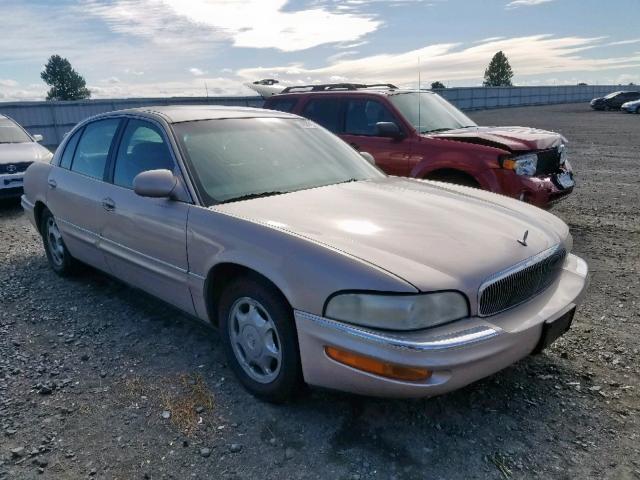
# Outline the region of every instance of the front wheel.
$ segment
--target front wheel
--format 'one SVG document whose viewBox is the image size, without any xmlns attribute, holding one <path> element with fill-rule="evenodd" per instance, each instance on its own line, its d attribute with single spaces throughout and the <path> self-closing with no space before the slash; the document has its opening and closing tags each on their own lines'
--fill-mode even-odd
<svg viewBox="0 0 640 480">
<path fill-rule="evenodd" d="M 54 272 L 61 276 L 67 276 L 74 273 L 78 267 L 78 261 L 73 258 L 67 249 L 61 235 L 54 216 L 48 209 L 45 209 L 42 215 L 40 225 L 40 231 L 43 239 L 43 243 L 48 262 Z"/>
<path fill-rule="evenodd" d="M 226 356 L 233 371 L 247 390 L 259 398 L 273 402 L 282 402 L 291 397 L 301 384 L 301 370 L 297 339 L 292 309 L 278 290 L 267 282 L 255 277 L 244 277 L 235 280 L 223 291 L 219 304 L 220 329 Z"/>
</svg>

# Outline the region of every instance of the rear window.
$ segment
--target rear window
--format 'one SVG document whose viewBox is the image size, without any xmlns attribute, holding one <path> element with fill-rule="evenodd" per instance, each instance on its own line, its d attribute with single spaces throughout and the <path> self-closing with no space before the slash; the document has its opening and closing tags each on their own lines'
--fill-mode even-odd
<svg viewBox="0 0 640 480">
<path fill-rule="evenodd" d="M 326 98 L 322 99 L 313 99 L 308 102 L 304 108 L 303 115 L 331 131 L 335 133 L 341 131 L 340 118 L 341 108 L 341 102 L 339 99 Z"/>
<path fill-rule="evenodd" d="M 289 113 L 292 112 L 297 102 L 297 99 L 275 99 L 273 100 L 269 100 L 265 106 L 266 109 L 275 110 Z"/>
<path fill-rule="evenodd" d="M 85 127 L 76 149 L 71 168 L 72 171 L 80 173 L 96 179 L 102 179 L 104 174 L 107 159 L 113 138 L 120 123 L 120 119 L 108 119 L 92 122 Z"/>
</svg>

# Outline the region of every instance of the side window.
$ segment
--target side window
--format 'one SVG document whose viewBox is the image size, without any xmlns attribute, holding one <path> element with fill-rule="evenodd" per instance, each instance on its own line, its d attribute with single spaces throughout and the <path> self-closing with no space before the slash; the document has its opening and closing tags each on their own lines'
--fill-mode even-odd
<svg viewBox="0 0 640 480">
<path fill-rule="evenodd" d="M 127 188 L 133 188 L 133 181 L 136 175 L 144 171 L 159 169 L 166 169 L 174 171 L 174 164 L 169 149 L 164 140 L 160 129 L 152 123 L 135 119 L 129 121 L 122 137 L 115 164 L 114 179 L 114 184 Z"/>
<path fill-rule="evenodd" d="M 117 119 L 106 119 L 97 121 L 89 124 L 85 127 L 77 146 L 71 167 L 72 171 L 102 180 L 111 144 L 121 120 Z"/>
<path fill-rule="evenodd" d="M 75 132 L 66 145 L 59 164 L 61 168 L 69 169 L 71 165 L 72 161 L 82 130 L 81 129 Z"/>
<path fill-rule="evenodd" d="M 285 112 L 292 112 L 297 102 L 297 99 L 278 99 L 274 100 L 270 100 L 265 107 L 266 108 L 271 110 L 275 110 Z"/>
<path fill-rule="evenodd" d="M 354 99 L 347 102 L 345 126 L 345 133 L 355 135 L 377 136 L 376 122 L 392 122 L 397 123 L 390 111 L 381 103 L 375 100 L 363 99 Z"/>
<path fill-rule="evenodd" d="M 302 115 L 316 122 L 334 133 L 338 133 L 340 130 L 340 111 L 341 103 L 339 99 L 325 98 L 327 99 L 314 99 L 308 102 L 305 107 Z"/>
</svg>

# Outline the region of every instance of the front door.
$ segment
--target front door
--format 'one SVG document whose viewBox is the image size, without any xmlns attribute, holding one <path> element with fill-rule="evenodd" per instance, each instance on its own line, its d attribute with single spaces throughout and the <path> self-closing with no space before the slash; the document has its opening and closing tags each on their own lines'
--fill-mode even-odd
<svg viewBox="0 0 640 480">
<path fill-rule="evenodd" d="M 344 127 L 344 132 L 340 137 L 358 151 L 366 151 L 374 156 L 377 166 L 390 175 L 405 176 L 409 175 L 409 160 L 411 153 L 411 141 L 407 139 L 396 139 L 378 136 L 376 124 L 380 122 L 393 122 L 401 128 L 401 124 L 384 104 L 376 99 L 368 98 L 351 98 L 346 101 Z"/>
<path fill-rule="evenodd" d="M 149 170 L 166 169 L 180 175 L 172 156 L 164 131 L 159 125 L 146 120 L 131 118 L 124 129 L 110 174 L 110 183 L 104 199 L 106 219 L 102 233 L 102 247 L 111 271 L 119 278 L 168 302 L 189 313 L 194 313 L 193 304 L 187 282 L 188 270 L 186 239 L 186 227 L 190 203 L 175 199 L 141 197 L 133 191 L 133 180 L 138 173 Z"/>
</svg>

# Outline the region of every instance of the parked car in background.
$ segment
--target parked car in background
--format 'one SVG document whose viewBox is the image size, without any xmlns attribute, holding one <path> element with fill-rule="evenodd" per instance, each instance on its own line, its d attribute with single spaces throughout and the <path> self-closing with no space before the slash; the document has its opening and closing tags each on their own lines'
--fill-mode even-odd
<svg viewBox="0 0 640 480">
<path fill-rule="evenodd" d="M 27 169 L 22 206 L 42 237 L 49 264 L 59 275 L 71 274 L 78 261 L 88 263 L 219 328 L 229 364 L 247 390 L 262 398 L 279 402 L 295 392 L 300 382 L 375 396 L 416 397 L 440 394 L 485 377 L 546 346 L 568 329 L 587 284 L 587 263 L 571 253 L 572 239 L 566 224 L 549 213 L 517 201 L 477 189 L 385 175 L 323 127 L 295 115 L 259 109 L 187 106 L 142 108 L 103 114 L 80 123 L 65 139 L 50 164 L 36 163 Z"/>
<path fill-rule="evenodd" d="M 640 99 L 632 101 L 630 101 L 623 104 L 622 103 L 621 110 L 622 110 L 628 113 L 633 113 L 640 114 Z"/>
<path fill-rule="evenodd" d="M 23 190 L 23 176 L 28 166 L 35 162 L 48 162 L 53 156 L 51 152 L 37 143 L 43 139 L 41 135 L 31 135 L 10 117 L 0 114 L 0 198 L 20 197 Z"/>
<path fill-rule="evenodd" d="M 623 104 L 631 101 L 640 100 L 640 91 L 616 91 L 618 92 L 613 92 L 603 97 L 594 98 L 590 103 L 591 108 L 595 110 L 619 110 Z"/>
<path fill-rule="evenodd" d="M 338 135 L 355 149 L 368 152 L 375 158 L 376 165 L 388 174 L 441 181 L 480 188 L 513 197 L 546 209 L 572 192 L 575 184 L 571 166 L 567 159 L 567 140 L 557 133 L 524 127 L 482 127 L 437 94 L 429 91 L 403 90 L 391 85 L 330 84 L 289 87 L 265 100 L 264 108 L 295 113 L 313 120 Z"/>
</svg>

